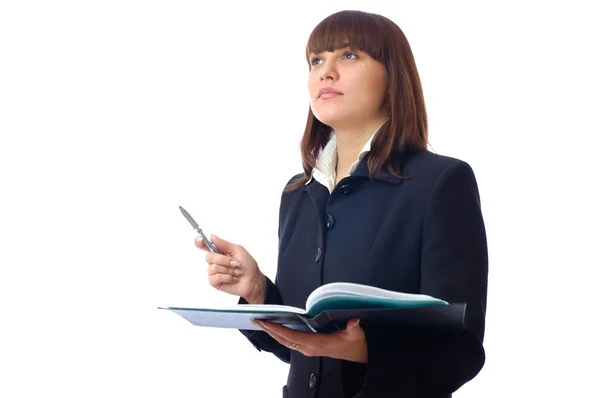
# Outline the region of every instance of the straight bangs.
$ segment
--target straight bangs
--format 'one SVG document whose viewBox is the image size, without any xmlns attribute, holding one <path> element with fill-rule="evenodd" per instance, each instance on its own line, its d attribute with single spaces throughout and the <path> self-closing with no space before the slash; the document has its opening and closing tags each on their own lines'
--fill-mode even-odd
<svg viewBox="0 0 600 398">
<path fill-rule="evenodd" d="M 332 52 L 339 49 L 349 47 L 353 50 L 359 50 L 367 53 L 376 60 L 383 63 L 385 59 L 385 32 L 382 26 L 378 22 L 374 15 L 369 14 L 357 11 L 345 11 L 331 15 L 325 19 L 315 27 L 309 38 L 306 49 L 306 59 L 310 68 L 310 53 L 317 54 L 325 51 Z"/>
</svg>

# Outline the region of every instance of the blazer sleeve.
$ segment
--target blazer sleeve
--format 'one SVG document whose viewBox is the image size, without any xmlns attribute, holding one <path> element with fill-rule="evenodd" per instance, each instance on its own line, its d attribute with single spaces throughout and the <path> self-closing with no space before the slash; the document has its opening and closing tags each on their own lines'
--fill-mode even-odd
<svg viewBox="0 0 600 398">
<path fill-rule="evenodd" d="M 486 233 L 482 216 L 478 188 L 472 168 L 462 160 L 454 160 L 439 175 L 434 185 L 425 213 L 422 236 L 421 271 L 421 292 L 451 302 L 467 302 L 465 322 L 467 328 L 463 331 L 447 332 L 432 330 L 384 330 L 367 324 L 362 325 L 366 335 L 368 351 L 368 363 L 363 369 L 362 388 L 357 397 L 386 397 L 390 396 L 423 397 L 445 396 L 452 393 L 479 373 L 485 361 L 483 345 L 487 289 L 488 262 Z M 356 379 L 361 371 L 356 364 L 345 363 L 343 367 L 347 377 Z"/>
<path fill-rule="evenodd" d="M 290 363 L 290 349 L 282 345 L 265 332 L 256 330 L 240 330 L 241 333 L 248 338 L 248 339 L 258 351 L 265 351 L 273 353 L 277 357 L 286 363 Z M 278 287 L 266 276 L 266 293 L 265 304 L 283 304 Z M 238 304 L 249 304 L 246 300 L 240 297 Z"/>
<path fill-rule="evenodd" d="M 240 330 L 241 333 L 247 337 L 257 350 L 262 351 L 262 350 L 270 352 L 286 363 L 290 363 L 290 359 L 291 353 L 290 349 L 284 346 L 279 343 L 265 332 L 261 331 Z M 266 276 L 266 295 L 265 304 L 284 304 L 280 292 L 277 286 L 277 275 L 274 283 Z M 285 201 L 286 195 L 282 194 L 279 211 L 279 222 L 278 233 L 279 245 L 282 246 L 282 231 L 290 221 L 290 217 L 286 209 Z M 298 173 L 287 182 L 286 186 L 303 175 Z M 246 300 L 240 297 L 239 304 L 248 304 Z"/>
</svg>

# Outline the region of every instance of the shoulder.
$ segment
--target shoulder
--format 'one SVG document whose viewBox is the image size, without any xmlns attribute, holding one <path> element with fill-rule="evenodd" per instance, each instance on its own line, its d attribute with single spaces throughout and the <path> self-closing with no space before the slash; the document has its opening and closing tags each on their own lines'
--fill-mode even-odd
<svg viewBox="0 0 600 398">
<path fill-rule="evenodd" d="M 304 173 L 300 173 L 291 177 L 287 182 L 283 188 L 282 191 L 284 190 L 292 184 L 301 179 L 304 177 Z M 302 188 L 303 184 L 301 184 L 295 189 L 291 191 L 286 192 L 282 192 L 282 196 L 286 194 L 287 194 L 299 191 Z"/>
<path fill-rule="evenodd" d="M 410 154 L 405 161 L 404 165 L 404 169 L 406 172 L 411 171 L 419 171 L 438 173 L 450 166 L 457 167 L 470 167 L 466 161 L 454 157 L 438 154 L 425 150 L 426 151 L 421 151 Z"/>
<path fill-rule="evenodd" d="M 405 161 L 402 173 L 414 180 L 430 184 L 434 184 L 440 180 L 456 174 L 474 178 L 474 173 L 472 167 L 467 161 L 457 158 L 438 154 L 428 151 L 422 151 L 411 154 Z"/>
<path fill-rule="evenodd" d="M 286 185 L 286 187 L 290 184 L 299 179 L 303 177 L 304 175 L 304 173 L 300 173 L 291 177 L 288 181 Z"/>
<path fill-rule="evenodd" d="M 473 169 L 467 161 L 454 157 L 442 155 L 426 151 L 419 151 L 406 157 L 403 164 L 402 174 L 407 179 L 399 191 L 404 191 L 401 195 L 408 194 L 415 198 L 415 202 L 429 203 L 439 197 L 471 197 L 479 198 L 478 184 Z"/>
<path fill-rule="evenodd" d="M 304 184 L 299 185 L 298 187 L 290 191 L 284 192 L 285 188 L 302 178 L 305 173 L 300 173 L 289 179 L 282 191 L 279 210 L 279 237 L 282 238 L 283 231 L 286 231 L 288 226 L 292 224 L 295 217 L 294 213 L 296 213 L 299 208 L 298 204 L 300 203 L 302 197 L 303 187 Z M 296 211 L 292 210 L 296 208 Z"/>
<path fill-rule="evenodd" d="M 301 197 L 304 190 L 304 184 L 301 184 L 297 181 L 300 180 L 304 177 L 304 173 L 300 173 L 293 176 L 289 179 L 285 185 L 281 190 L 280 207 L 280 212 L 285 212 L 291 200 L 293 203 L 295 197 Z M 290 185 L 295 183 L 299 184 L 294 188 L 290 190 L 285 191 Z"/>
</svg>

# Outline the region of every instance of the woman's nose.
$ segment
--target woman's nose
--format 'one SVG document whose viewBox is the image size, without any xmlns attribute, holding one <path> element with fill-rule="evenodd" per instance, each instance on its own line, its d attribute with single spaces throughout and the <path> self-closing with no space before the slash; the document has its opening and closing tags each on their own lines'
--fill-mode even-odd
<svg viewBox="0 0 600 398">
<path fill-rule="evenodd" d="M 325 62 L 322 66 L 322 67 L 320 71 L 320 79 L 321 81 L 329 79 L 332 80 L 337 80 L 339 76 L 337 71 L 333 63 L 329 62 Z"/>
</svg>

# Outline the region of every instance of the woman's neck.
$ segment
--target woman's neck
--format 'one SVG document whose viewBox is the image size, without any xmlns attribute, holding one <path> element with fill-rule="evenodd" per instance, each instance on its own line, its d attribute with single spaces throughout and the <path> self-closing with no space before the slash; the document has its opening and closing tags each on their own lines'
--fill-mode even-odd
<svg viewBox="0 0 600 398">
<path fill-rule="evenodd" d="M 371 137 L 387 118 L 386 115 L 358 128 L 335 129 L 337 145 L 337 155 L 336 178 L 336 182 L 349 174 L 349 168 L 357 159 L 362 149 Z"/>
</svg>

